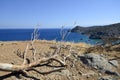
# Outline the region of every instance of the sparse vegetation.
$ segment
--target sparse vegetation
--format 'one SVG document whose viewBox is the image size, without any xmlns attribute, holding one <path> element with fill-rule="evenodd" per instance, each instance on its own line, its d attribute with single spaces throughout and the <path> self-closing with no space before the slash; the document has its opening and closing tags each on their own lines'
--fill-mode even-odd
<svg viewBox="0 0 120 80">
<path fill-rule="evenodd" d="M 18 78 L 18 79 L 27 80 L 31 79 L 38 80 L 94 80 L 92 79 L 96 80 L 105 75 L 110 76 L 112 75 L 110 75 L 100 72 L 93 68 L 87 66 L 81 62 L 79 56 L 86 54 L 93 53 L 103 55 L 109 60 L 117 60 L 119 64 L 120 62 L 120 46 L 119 44 L 115 45 L 104 46 L 98 45 L 92 45 L 84 43 L 79 43 L 65 42 L 64 39 L 66 35 L 66 33 L 64 34 L 61 30 L 62 41 L 58 41 L 52 40 L 54 41 L 41 40 L 37 40 L 38 36 L 37 34 L 38 30 L 36 29 L 33 34 L 32 37 L 31 41 L 17 42 L 0 42 L 0 49 L 1 53 L 0 58 L 0 64 L 1 62 L 4 68 L 5 69 L 1 68 L 1 63 L 0 66 L 0 79 L 3 79 L 10 80 Z M 11 65 L 14 67 L 10 67 L 9 70 L 11 72 L 4 72 L 4 70 L 8 70 L 8 69 L 5 64 L 6 63 Z M 120 73 L 120 67 L 119 67 L 115 69 Z M 119 79 L 119 77 L 117 76 L 113 76 L 114 77 Z"/>
</svg>

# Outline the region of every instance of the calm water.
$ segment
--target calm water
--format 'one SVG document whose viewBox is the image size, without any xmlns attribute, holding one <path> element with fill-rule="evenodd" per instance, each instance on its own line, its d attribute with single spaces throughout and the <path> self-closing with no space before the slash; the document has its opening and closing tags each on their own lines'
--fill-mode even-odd
<svg viewBox="0 0 120 80">
<path fill-rule="evenodd" d="M 20 41 L 31 40 L 31 35 L 34 30 L 32 29 L 0 29 L 0 41 Z M 47 40 L 55 40 L 60 41 L 61 39 L 60 33 L 60 29 L 40 29 L 39 32 L 40 36 L 39 37 L 40 40 L 44 40 L 42 39 Z M 96 42 L 97 41 L 88 39 L 88 37 L 84 35 L 82 35 L 78 33 L 70 33 L 65 39 L 65 41 L 76 42 L 84 42 L 92 44 L 95 44 Z M 65 31 L 68 29 L 64 30 Z"/>
</svg>

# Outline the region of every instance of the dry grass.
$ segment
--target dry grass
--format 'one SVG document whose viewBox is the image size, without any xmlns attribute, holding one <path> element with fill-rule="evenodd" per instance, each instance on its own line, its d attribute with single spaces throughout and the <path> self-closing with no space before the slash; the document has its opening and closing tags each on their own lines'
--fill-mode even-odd
<svg viewBox="0 0 120 80">
<path fill-rule="evenodd" d="M 97 80 L 99 73 L 97 71 L 93 70 L 81 63 L 79 59 L 75 56 L 78 55 L 80 55 L 86 53 L 90 53 L 92 52 L 101 54 L 103 53 L 109 56 L 110 55 L 111 57 L 109 58 L 114 58 L 116 56 L 120 56 L 120 52 L 119 49 L 120 45 L 116 46 L 111 46 L 108 50 L 107 48 L 95 47 L 91 45 L 83 43 L 79 43 L 65 42 L 57 42 L 53 40 L 53 41 L 42 40 L 38 40 L 36 41 L 35 41 L 34 45 L 36 49 L 36 56 L 37 60 L 39 58 L 47 57 L 51 56 L 51 55 L 54 51 L 57 45 L 61 44 L 62 49 L 61 49 L 60 53 L 60 57 L 56 57 L 59 59 L 64 60 L 63 58 L 64 56 L 68 56 L 65 61 L 67 65 L 66 69 L 59 72 L 54 72 L 50 74 L 44 75 L 37 73 L 33 71 L 28 72 L 28 74 L 37 78 L 41 80 Z M 17 52 L 18 48 L 21 53 L 25 50 L 26 44 L 30 41 L 19 41 L 21 42 L 15 41 L 17 42 L 13 41 L 15 42 L 0 42 L 0 51 L 1 53 L 0 58 L 0 62 L 4 63 L 21 64 L 22 64 L 23 60 L 16 55 L 16 50 Z M 51 70 L 52 69 L 51 67 L 43 66 L 39 68 L 35 68 L 42 72 Z M 32 53 L 30 49 L 29 49 L 27 57 L 31 58 Z M 10 77 L 4 80 L 13 80 L 17 79 L 13 76 Z M 0 76 L 2 76 L 8 74 L 8 73 L 0 71 Z M 26 79 L 26 78 L 22 76 L 22 80 L 31 80 L 28 78 Z M 52 64 L 58 65 L 57 63 L 53 62 Z M 89 74 L 87 73 L 93 73 L 88 76 Z M 113 51 L 110 51 L 111 50 Z"/>
</svg>

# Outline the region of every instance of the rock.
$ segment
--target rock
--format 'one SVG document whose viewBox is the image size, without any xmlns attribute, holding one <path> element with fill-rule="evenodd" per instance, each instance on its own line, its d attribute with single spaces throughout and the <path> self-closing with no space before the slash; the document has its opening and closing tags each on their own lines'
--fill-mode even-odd
<svg viewBox="0 0 120 80">
<path fill-rule="evenodd" d="M 104 72 L 110 75 L 120 76 L 120 74 L 117 72 L 111 70 L 107 70 Z"/>
<path fill-rule="evenodd" d="M 104 76 L 102 77 L 101 77 L 97 80 L 113 80 L 112 77 L 108 76 Z"/>
<path fill-rule="evenodd" d="M 107 62 L 109 61 L 100 55 L 92 53 L 88 53 L 90 54 L 85 54 L 84 56 L 80 56 L 80 58 L 84 64 L 85 64 L 94 68 L 98 69 L 102 71 L 110 69 L 109 70 L 113 69 L 112 68 L 112 67 L 110 63 Z"/>
<path fill-rule="evenodd" d="M 108 62 L 110 63 L 110 64 L 117 68 L 119 67 L 118 61 L 116 60 L 112 60 Z"/>
<path fill-rule="evenodd" d="M 82 55 L 84 56 L 80 56 L 80 60 L 85 64 L 94 68 L 100 71 L 100 72 L 104 72 L 108 74 L 113 75 L 120 76 L 119 73 L 116 72 L 112 70 L 113 66 L 109 63 L 107 59 L 102 56 L 104 55 L 102 55 L 91 53 L 87 54 Z"/>
</svg>

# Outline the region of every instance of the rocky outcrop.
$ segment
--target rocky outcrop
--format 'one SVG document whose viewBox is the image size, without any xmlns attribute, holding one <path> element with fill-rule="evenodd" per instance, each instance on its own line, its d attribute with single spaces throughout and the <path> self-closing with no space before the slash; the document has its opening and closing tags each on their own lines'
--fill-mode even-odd
<svg viewBox="0 0 120 80">
<path fill-rule="evenodd" d="M 103 72 L 107 74 L 113 75 L 120 76 L 120 74 L 117 72 L 113 70 L 113 67 L 115 66 L 111 65 L 111 63 L 102 55 L 95 54 L 93 53 L 88 53 L 90 54 L 85 54 L 81 56 L 80 55 L 80 60 L 85 64 L 91 67 L 96 69 L 101 72 Z"/>
<path fill-rule="evenodd" d="M 120 31 L 119 33 L 120 29 L 120 23 L 116 23 L 116 24 L 107 25 L 103 26 L 97 26 L 85 27 L 77 26 L 70 31 L 73 32 L 79 32 L 79 33 L 88 35 L 90 39 L 100 39 L 106 37 L 116 37 L 114 38 L 119 37 L 120 37 Z"/>
</svg>

